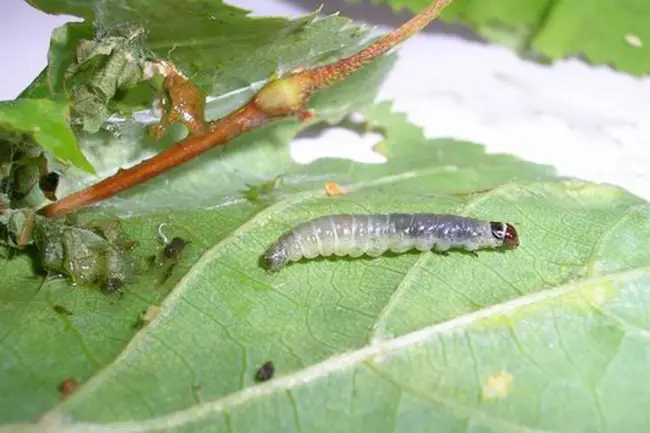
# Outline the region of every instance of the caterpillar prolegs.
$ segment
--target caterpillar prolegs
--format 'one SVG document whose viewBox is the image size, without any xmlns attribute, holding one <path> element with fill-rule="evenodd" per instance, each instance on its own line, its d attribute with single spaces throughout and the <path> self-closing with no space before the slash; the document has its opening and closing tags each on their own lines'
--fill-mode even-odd
<svg viewBox="0 0 650 433">
<path fill-rule="evenodd" d="M 319 256 L 328 256 L 332 255 L 358 257 L 364 254 L 373 257 L 379 256 L 390 250 L 396 253 L 402 253 L 412 249 L 423 251 L 435 250 L 442 252 L 452 249 L 471 251 L 482 249 L 515 249 L 519 244 L 517 231 L 511 224 L 446 214 L 436 214 L 420 213 L 413 214 L 399 213 L 363 215 L 358 214 L 334 215 L 319 217 L 298 225 L 284 234 L 265 253 L 264 262 L 268 270 L 277 271 L 291 261 L 297 261 L 303 258 L 312 259 Z"/>
</svg>

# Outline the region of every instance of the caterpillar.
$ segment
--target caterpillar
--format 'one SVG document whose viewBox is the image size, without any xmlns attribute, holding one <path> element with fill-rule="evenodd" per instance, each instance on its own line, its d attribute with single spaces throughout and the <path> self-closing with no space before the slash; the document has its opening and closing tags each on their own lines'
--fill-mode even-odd
<svg viewBox="0 0 650 433">
<path fill-rule="evenodd" d="M 297 261 L 303 258 L 312 259 L 319 256 L 328 256 L 332 255 L 358 257 L 365 254 L 371 257 L 378 257 L 389 250 L 395 253 L 402 253 L 415 248 L 420 251 L 428 251 L 434 249 L 444 254 L 450 249 L 458 249 L 474 252 L 480 249 L 512 249 L 520 245 L 516 229 L 509 223 L 490 221 L 447 214 L 418 213 L 414 214 L 398 213 L 369 215 L 353 214 L 322 216 L 300 224 L 284 234 L 267 250 L 263 258 L 265 267 L 272 272 L 277 271 L 291 261 Z"/>
</svg>

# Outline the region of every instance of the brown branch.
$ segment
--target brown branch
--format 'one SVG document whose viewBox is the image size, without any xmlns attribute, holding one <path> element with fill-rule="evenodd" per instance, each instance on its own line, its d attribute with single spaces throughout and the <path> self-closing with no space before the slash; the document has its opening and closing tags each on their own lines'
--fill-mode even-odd
<svg viewBox="0 0 650 433">
<path fill-rule="evenodd" d="M 256 94 L 246 105 L 211 125 L 209 132 L 197 135 L 191 135 L 153 157 L 127 169 L 120 169 L 116 174 L 80 191 L 73 193 L 58 201 L 41 208 L 37 213 L 50 217 L 59 217 L 95 203 L 109 198 L 127 189 L 140 184 L 192 159 L 218 145 L 223 145 L 235 137 L 278 118 L 296 115 L 303 120 L 311 115 L 305 108 L 305 104 L 311 96 L 312 92 L 340 81 L 371 61 L 385 53 L 429 24 L 452 0 L 433 0 L 430 4 L 406 23 L 356 54 L 333 63 L 309 70 L 298 70 L 285 77 L 271 81 Z"/>
</svg>

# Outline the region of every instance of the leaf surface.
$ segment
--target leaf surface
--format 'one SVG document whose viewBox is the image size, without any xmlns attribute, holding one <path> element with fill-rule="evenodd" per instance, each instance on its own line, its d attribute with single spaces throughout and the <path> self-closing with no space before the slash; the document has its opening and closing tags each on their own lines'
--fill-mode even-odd
<svg viewBox="0 0 650 433">
<path fill-rule="evenodd" d="M 281 18 L 250 18 L 247 11 L 225 4 L 221 1 L 191 2 L 181 5 L 174 1 L 150 2 L 128 1 L 110 2 L 98 1 L 88 2 L 31 0 L 30 4 L 48 13 L 67 14 L 85 18 L 87 22 L 66 24 L 53 31 L 48 58 L 48 67 L 20 97 L 38 97 L 63 98 L 70 96 L 64 85 L 65 72 L 74 60 L 77 42 L 94 38 L 93 26 L 99 38 L 114 35 L 127 35 L 140 26 L 146 30 L 145 45 L 139 48 L 146 56 L 168 58 L 203 91 L 208 99 L 206 117 L 210 120 L 224 116 L 248 101 L 270 77 L 277 73 L 283 74 L 299 67 L 308 67 L 333 61 L 358 50 L 367 36 L 367 32 L 346 18 L 335 15 L 318 19 L 312 14 L 292 20 Z M 158 142 L 148 135 L 148 129 L 159 120 L 150 109 L 154 95 L 154 87 L 145 82 L 119 95 L 110 110 L 120 109 L 99 132 L 91 134 L 77 131 L 81 149 L 97 169 L 99 176 L 91 177 L 73 170 L 69 172 L 60 187 L 60 196 L 112 174 L 116 168 L 136 163 L 185 136 L 186 130 L 178 125 Z M 362 88 L 356 95 L 346 90 L 339 99 L 340 105 L 327 102 L 319 106 L 324 116 L 342 117 L 352 107 L 371 101 L 376 87 L 392 64 L 393 57 L 389 56 L 359 75 Z M 291 135 L 298 129 L 290 121 L 287 130 Z M 45 200 L 29 204 L 35 207 L 45 204 Z M 151 190 L 157 189 L 157 184 L 150 183 Z M 266 172 L 254 171 L 262 176 Z"/>
<path fill-rule="evenodd" d="M 334 15 L 315 20 L 313 14 L 293 20 L 278 18 L 250 18 L 247 11 L 218 2 L 188 2 L 182 7 L 171 1 L 156 2 L 155 8 L 149 2 L 77 2 L 66 0 L 51 2 L 32 0 L 33 5 L 47 12 L 72 14 L 87 19 L 86 23 L 68 23 L 55 31 L 51 42 L 48 70 L 31 85 L 26 94 L 41 94 L 45 85 L 53 98 L 60 96 L 63 90 L 61 80 L 74 55 L 75 43 L 90 36 L 90 22 L 101 32 L 118 32 L 121 28 L 142 25 L 147 29 L 146 46 L 156 56 L 169 58 L 207 94 L 206 119 L 211 120 L 221 118 L 246 103 L 274 73 L 285 73 L 297 67 L 308 67 L 332 61 L 357 51 L 365 40 L 368 32 L 345 18 Z M 239 195 L 246 184 L 257 184 L 283 171 L 291 162 L 285 145 L 302 127 L 293 118 L 233 140 L 224 148 L 216 149 L 158 179 L 133 189 L 108 203 L 117 214 L 129 214 L 151 211 L 152 207 L 166 209 L 168 190 L 184 190 L 186 203 L 175 202 L 174 206 L 195 206 L 216 205 Z M 82 150 L 97 169 L 98 176 L 89 176 L 76 170 L 69 170 L 59 186 L 58 195 L 63 196 L 113 174 L 117 168 L 130 166 L 152 156 L 186 135 L 186 129 L 180 125 L 173 127 L 158 142 L 149 135 L 149 128 L 159 120 L 148 107 L 142 107 L 142 96 L 150 105 L 153 93 L 120 99 L 121 114 L 112 117 L 99 132 L 92 134 L 78 132 Z M 337 86 L 316 93 L 308 105 L 319 113 L 316 121 L 337 122 L 350 111 L 372 101 L 379 85 L 392 65 L 395 56 L 389 55 L 375 61 Z M 33 196 L 29 205 L 37 208 L 47 203 L 41 196 Z M 209 177 L 202 175 L 207 171 L 213 174 Z"/>
<path fill-rule="evenodd" d="M 593 64 L 610 66 L 633 75 L 645 75 L 650 73 L 650 27 L 646 24 L 650 18 L 650 3 L 644 0 L 622 0 L 615 2 L 604 0 L 586 2 L 578 0 L 532 0 L 523 2 L 516 0 L 455 0 L 441 15 L 442 20 L 465 23 L 488 40 L 503 43 L 525 54 L 538 54 L 553 60 L 582 55 Z M 373 4 L 388 3 L 396 10 L 407 8 L 416 12 L 430 3 L 425 0 L 372 0 Z"/>
<path fill-rule="evenodd" d="M 44 12 L 77 16 L 86 19 L 86 24 L 70 23 L 55 31 L 49 63 L 53 85 L 60 79 L 62 62 L 68 60 L 75 41 L 87 37 L 88 24 L 92 24 L 100 34 L 124 33 L 141 26 L 146 30 L 146 48 L 151 55 L 172 60 L 178 68 L 208 95 L 217 96 L 267 79 L 276 72 L 285 73 L 299 67 L 307 67 L 336 60 L 344 52 L 352 54 L 367 34 L 348 19 L 340 16 L 331 16 L 316 20 L 313 14 L 292 20 L 276 17 L 254 18 L 248 16 L 249 11 L 229 5 L 221 1 L 187 1 L 181 4 L 173 0 L 125 0 L 115 1 L 29 0 L 30 4 Z"/>
<path fill-rule="evenodd" d="M 238 138 L 234 143 L 86 212 L 80 218 L 125 217 L 125 230 L 136 240 L 137 278 L 122 297 L 105 295 L 90 287 L 71 287 L 63 280 L 43 277 L 26 253 L 4 259 L 0 293 L 0 422 L 30 422 L 47 412 L 41 424 L 6 425 L 0 431 L 38 431 L 45 426 L 56 432 L 227 431 L 416 431 L 431 426 L 444 431 L 638 431 L 648 424 L 644 410 L 629 414 L 630 404 L 649 399 L 638 378 L 645 372 L 647 313 L 644 308 L 650 256 L 642 241 L 650 231 L 649 204 L 617 188 L 556 178 L 552 170 L 503 155 L 487 155 L 479 145 L 451 140 L 429 140 L 402 116 L 383 104 L 362 108 L 369 125 L 383 128 L 387 137 L 379 148 L 389 157 L 386 164 L 363 164 L 328 158 L 303 166 L 291 162 L 285 145 L 304 127 L 289 119 Z M 389 212 L 449 212 L 512 222 L 520 232 L 522 247 L 509 253 L 483 252 L 476 258 L 459 252 L 446 257 L 432 253 L 391 255 L 375 258 L 319 260 L 294 264 L 271 276 L 260 267 L 259 258 L 276 238 L 294 225 L 319 215 L 347 212 L 370 213 Z M 258 70 L 274 70 L 282 61 L 318 62 L 329 43 L 335 58 L 359 47 L 360 33 L 340 31 L 346 22 L 331 17 L 315 24 L 334 26 L 322 34 L 314 23 L 300 28 L 308 51 L 276 51 L 272 61 L 244 74 L 245 81 L 212 88 L 214 99 L 208 109 L 211 119 L 230 112 L 254 93 L 249 85 Z M 156 144 L 145 139 L 145 113 L 136 112 L 133 121 L 116 122 L 101 133 L 81 138 L 101 178 L 144 158 L 185 134 L 180 128 Z M 387 56 L 312 100 L 321 121 L 332 123 L 369 102 L 393 58 Z M 55 9 L 100 21 L 137 19 L 141 2 L 113 2 L 124 7 L 99 13 L 82 3 L 68 0 L 46 3 Z M 157 238 L 160 231 L 170 238 L 178 235 L 190 242 L 165 283 L 147 261 L 163 247 Z M 244 199 L 246 184 L 266 182 L 282 174 L 284 184 L 254 203 Z M 269 359 L 275 364 L 276 378 L 261 385 L 254 383 L 255 371 Z M 72 170 L 61 187 L 62 194 L 94 180 Z M 56 389 L 64 378 L 75 378 L 81 386 L 64 400 Z M 327 197 L 324 182 L 335 181 L 350 191 L 347 196 Z M 160 1 L 160 9 L 148 8 L 162 14 L 170 3 Z M 144 311 L 154 318 L 140 328 Z M 204 7 L 204 2 L 188 3 L 188 8 Z M 189 53 L 199 45 L 187 44 Z"/>
<path fill-rule="evenodd" d="M 14 324 L 2 342 L 13 354 L 2 358 L 3 383 L 11 390 L 0 407 L 20 406 L 22 419 L 52 408 L 48 421 L 60 431 L 201 431 L 409 431 L 421 425 L 438 425 L 446 431 L 570 431 L 574 426 L 625 431 L 645 425 L 644 414 L 627 417 L 628 407 L 612 396 L 646 397 L 633 378 L 641 371 L 647 345 L 644 300 L 650 254 L 640 244 L 650 227 L 649 204 L 617 188 L 554 178 L 550 170 L 506 156 L 485 154 L 479 145 L 448 140 L 426 140 L 420 130 L 384 104 L 364 109 L 367 120 L 387 130 L 383 150 L 390 155 L 388 163 L 375 165 L 329 159 L 291 168 L 291 175 L 308 174 L 319 182 L 295 183 L 292 194 L 260 203 L 236 202 L 214 209 L 181 210 L 137 216 L 125 220 L 125 227 L 138 241 L 141 258 L 156 251 L 157 224 L 167 222 L 166 233 L 192 241 L 169 283 L 169 296 L 155 288 L 155 274 L 144 272 L 121 300 L 107 298 L 92 290 L 70 289 L 62 282 L 29 277 L 29 262 L 20 255 L 9 276 L 22 287 L 5 293 L 1 322 Z M 434 253 L 389 255 L 374 259 L 317 260 L 293 264 L 276 274 L 267 274 L 258 263 L 266 247 L 292 225 L 329 212 L 450 212 L 513 222 L 520 232 L 521 248 L 505 253 L 482 252 L 477 258 L 459 252 L 446 257 Z M 75 393 L 60 403 L 55 384 L 71 375 L 83 383 Z M 153 304 L 162 307 L 159 315 L 133 336 L 133 326 L 142 310 Z M 268 360 L 275 362 L 276 378 L 262 385 L 254 384 L 255 371 Z M 351 190 L 347 196 L 327 197 L 322 179 L 333 180 Z M 73 314 L 62 318 L 51 309 L 54 304 L 66 306 Z M 5 420 L 16 420 L 16 411 L 2 415 Z M 488 192 L 466 194 L 490 187 Z"/>
</svg>

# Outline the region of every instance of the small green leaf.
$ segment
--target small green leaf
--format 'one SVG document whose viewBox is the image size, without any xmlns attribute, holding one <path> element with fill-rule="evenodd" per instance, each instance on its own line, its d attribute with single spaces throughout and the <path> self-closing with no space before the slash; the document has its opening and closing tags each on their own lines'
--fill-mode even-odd
<svg viewBox="0 0 650 433">
<path fill-rule="evenodd" d="M 40 99 L 47 98 L 51 97 L 50 91 L 47 84 L 47 66 L 29 85 L 29 86 L 22 91 L 18 98 L 23 99 Z"/>
<path fill-rule="evenodd" d="M 0 130 L 28 135 L 38 144 L 64 163 L 71 164 L 89 174 L 95 174 L 95 170 L 80 150 L 76 137 L 70 126 L 70 117 L 68 104 L 64 102 L 45 99 L 20 99 L 13 101 L 0 101 Z"/>
</svg>

